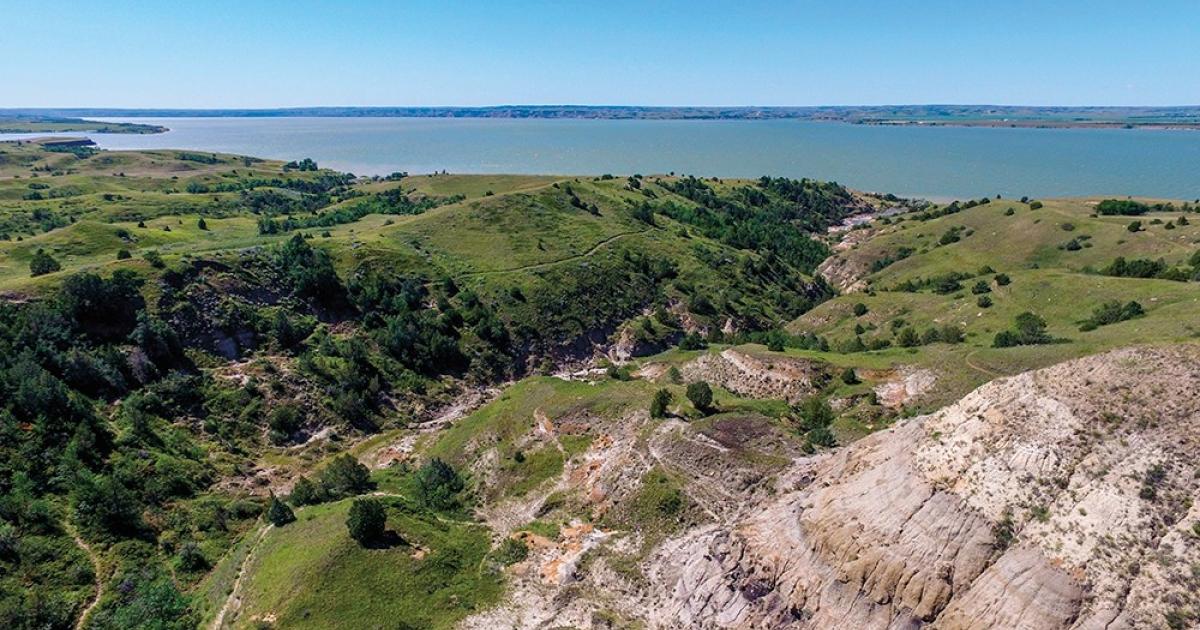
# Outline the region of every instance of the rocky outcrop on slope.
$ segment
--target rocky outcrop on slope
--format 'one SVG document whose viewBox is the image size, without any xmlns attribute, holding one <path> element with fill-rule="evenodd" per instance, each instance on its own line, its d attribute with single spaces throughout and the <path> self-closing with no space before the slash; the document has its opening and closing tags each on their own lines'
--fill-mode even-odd
<svg viewBox="0 0 1200 630">
<path fill-rule="evenodd" d="M 1196 454 L 1200 441 L 1200 350 L 1187 348 L 1122 349 L 987 384 L 950 407 L 871 436 L 829 455 L 800 461 L 779 481 L 780 494 L 763 502 L 757 512 L 733 524 L 694 529 L 659 546 L 647 565 L 653 593 L 640 609 L 655 627 L 913 628 L 1090 628 L 1195 627 L 1200 609 L 1200 539 L 1193 527 L 1200 517 Z"/>
<path fill-rule="evenodd" d="M 851 293 L 860 292 L 866 289 L 866 283 L 863 278 L 871 271 L 866 263 L 857 259 L 835 254 L 827 258 L 816 268 L 815 273 L 823 278 L 832 286 L 842 293 Z"/>
<path fill-rule="evenodd" d="M 681 376 L 688 382 L 702 380 L 718 385 L 731 392 L 745 397 L 783 399 L 793 403 L 813 394 L 831 378 L 828 365 L 821 362 L 774 355 L 765 358 L 731 348 L 716 354 L 705 354 L 681 367 Z"/>
</svg>

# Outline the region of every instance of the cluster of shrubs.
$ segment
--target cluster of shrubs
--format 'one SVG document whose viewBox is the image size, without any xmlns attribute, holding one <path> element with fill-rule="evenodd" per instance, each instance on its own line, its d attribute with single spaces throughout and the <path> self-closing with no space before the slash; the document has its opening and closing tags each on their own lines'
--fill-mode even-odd
<svg viewBox="0 0 1200 630">
<path fill-rule="evenodd" d="M 1117 300 L 1106 302 L 1095 309 L 1090 317 L 1081 324 L 1080 330 L 1085 332 L 1093 330 L 1101 326 L 1112 324 L 1143 316 L 1145 312 L 1141 304 L 1136 301 L 1130 301 L 1123 304 Z"/>
<path fill-rule="evenodd" d="M 963 342 L 965 337 L 963 331 L 960 327 L 949 324 L 938 327 L 930 327 L 921 332 L 912 326 L 906 326 L 901 322 L 900 327 L 893 327 L 894 333 L 892 338 L 877 336 L 864 340 L 863 335 L 865 329 L 860 326 L 855 329 L 855 336 L 836 345 L 835 350 L 842 353 L 854 353 L 886 349 L 895 346 L 907 348 L 911 348 L 938 343 L 957 344 Z"/>
<path fill-rule="evenodd" d="M 1115 277 L 1138 278 L 1153 278 L 1184 282 L 1191 280 L 1200 280 L 1200 250 L 1187 261 L 1190 268 L 1179 266 L 1173 266 L 1166 263 L 1164 259 L 1151 260 L 1147 259 L 1133 259 L 1127 260 L 1123 257 L 1116 258 L 1111 263 L 1100 270 L 1101 274 Z"/>
<path fill-rule="evenodd" d="M 1096 214 L 1110 216 L 1139 216 L 1151 212 L 1175 212 L 1181 210 L 1172 203 L 1160 203 L 1148 204 L 1132 200 L 1104 199 L 1096 205 Z M 1192 210 L 1187 203 L 1181 208 L 1185 212 Z"/>
<path fill-rule="evenodd" d="M 955 200 L 940 209 L 933 209 L 927 210 L 911 215 L 912 220 L 926 221 L 954 214 L 977 206 L 990 204 L 992 199 L 985 197 L 977 200 L 969 200 L 962 202 Z"/>
<path fill-rule="evenodd" d="M 1026 345 L 1036 345 L 1052 343 L 1057 341 L 1047 333 L 1045 320 L 1032 312 L 1024 312 L 1016 316 L 1013 329 L 1002 331 L 996 334 L 993 340 L 993 347 L 1002 348 Z"/>
<path fill-rule="evenodd" d="M 299 161 L 290 161 L 284 164 L 283 169 L 284 172 L 294 171 L 314 171 L 318 170 L 318 166 L 316 162 L 310 158 L 305 158 Z"/>
<path fill-rule="evenodd" d="M 829 253 L 828 247 L 805 232 L 822 230 L 851 213 L 855 206 L 852 196 L 848 190 L 837 184 L 804 179 L 798 180 L 764 177 L 757 181 L 755 186 L 740 186 L 730 190 L 714 188 L 703 180 L 691 176 L 660 183 L 663 187 L 694 202 L 697 206 L 684 206 L 677 204 L 663 204 L 657 211 L 675 220 L 697 228 L 704 236 L 736 248 L 774 255 L 788 264 L 805 272 L 811 272 Z"/>
</svg>

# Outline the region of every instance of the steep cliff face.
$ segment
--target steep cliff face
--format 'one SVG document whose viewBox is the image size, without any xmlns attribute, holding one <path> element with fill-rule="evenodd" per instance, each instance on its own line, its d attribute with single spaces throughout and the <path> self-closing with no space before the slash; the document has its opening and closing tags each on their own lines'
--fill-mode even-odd
<svg viewBox="0 0 1200 630">
<path fill-rule="evenodd" d="M 651 593 L 642 611 L 655 627 L 933 628 L 1100 628 L 1195 627 L 1200 601 L 1200 536 L 1193 526 L 1200 518 L 1196 452 L 1200 442 L 1200 350 L 1188 347 L 1120 350 L 989 383 L 938 413 L 914 419 L 823 457 L 798 460 L 778 481 L 778 493 L 734 522 L 694 529 L 662 544 L 648 562 Z"/>
</svg>

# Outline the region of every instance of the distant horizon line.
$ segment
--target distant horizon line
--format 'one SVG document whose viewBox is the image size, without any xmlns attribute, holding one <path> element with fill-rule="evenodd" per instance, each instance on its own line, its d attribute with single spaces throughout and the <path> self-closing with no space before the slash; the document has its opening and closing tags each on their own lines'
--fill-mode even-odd
<svg viewBox="0 0 1200 630">
<path fill-rule="evenodd" d="M 488 110 L 524 108 L 533 109 L 577 109 L 700 110 L 794 110 L 817 109 L 858 109 L 921 108 L 936 107 L 1061 110 L 1094 109 L 1123 110 L 1164 109 L 1198 109 L 1200 104 L 1144 105 L 1059 105 L 930 102 L 867 104 L 771 105 L 704 105 L 682 104 L 671 105 L 544 103 L 507 103 L 484 105 L 300 105 L 278 106 L 219 106 L 199 107 L 175 106 L 0 106 L 0 112 L 6 113 L 71 111 L 76 112 L 188 111 L 193 112 L 256 111 L 263 112 L 329 110 Z"/>
</svg>

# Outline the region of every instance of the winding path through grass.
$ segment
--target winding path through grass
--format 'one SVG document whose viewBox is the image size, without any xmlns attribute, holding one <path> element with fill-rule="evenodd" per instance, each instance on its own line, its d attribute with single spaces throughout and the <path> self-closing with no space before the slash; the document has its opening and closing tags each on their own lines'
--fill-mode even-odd
<svg viewBox="0 0 1200 630">
<path fill-rule="evenodd" d="M 977 349 L 968 353 L 965 357 L 966 364 L 973 369 L 994 378 L 998 378 L 1004 376 L 1004 375 L 988 368 L 982 366 L 972 361 L 972 357 L 980 351 Z"/>
<path fill-rule="evenodd" d="M 63 520 L 64 528 L 72 537 L 76 545 L 82 549 L 88 556 L 93 567 L 96 592 L 93 598 L 81 612 L 75 624 L 75 630 L 82 630 L 89 615 L 98 604 L 103 594 L 104 586 L 104 581 L 101 577 L 101 570 L 98 554 L 82 538 L 74 526 L 69 520 Z"/>
<path fill-rule="evenodd" d="M 647 230 L 632 230 L 612 235 L 600 241 L 584 252 L 559 259 L 504 269 L 467 272 L 462 274 L 461 277 L 477 277 L 527 271 L 549 267 L 579 259 L 589 257 L 603 247 L 625 236 L 643 233 Z"/>
</svg>

